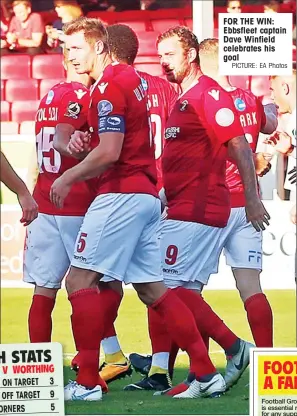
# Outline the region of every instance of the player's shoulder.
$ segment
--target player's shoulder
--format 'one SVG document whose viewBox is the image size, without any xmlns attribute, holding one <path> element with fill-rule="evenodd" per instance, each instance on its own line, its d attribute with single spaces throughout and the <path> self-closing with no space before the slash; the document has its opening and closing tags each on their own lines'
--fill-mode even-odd
<svg viewBox="0 0 297 416">
<path fill-rule="evenodd" d="M 230 91 L 230 93 L 234 100 L 234 104 L 236 109 L 240 111 L 244 111 L 248 107 L 253 107 L 257 106 L 260 102 L 258 97 L 251 91 L 247 89 L 239 88 L 237 88 L 237 87 Z"/>
<path fill-rule="evenodd" d="M 100 83 L 111 83 L 118 84 L 124 86 L 126 85 L 127 81 L 132 78 L 136 78 L 137 80 L 138 75 L 137 75 L 135 70 L 133 67 L 126 64 L 116 62 L 111 64 L 106 67 L 101 78 L 100 79 Z M 122 84 L 124 80 L 125 80 L 125 84 Z"/>
<path fill-rule="evenodd" d="M 42 100 L 46 105 L 52 104 L 52 101 L 56 103 L 61 101 L 65 95 L 69 95 L 70 94 L 77 98 L 79 100 L 85 96 L 87 95 L 89 90 L 82 84 L 78 82 L 66 82 L 64 81 L 54 85 L 43 98 Z"/>
</svg>

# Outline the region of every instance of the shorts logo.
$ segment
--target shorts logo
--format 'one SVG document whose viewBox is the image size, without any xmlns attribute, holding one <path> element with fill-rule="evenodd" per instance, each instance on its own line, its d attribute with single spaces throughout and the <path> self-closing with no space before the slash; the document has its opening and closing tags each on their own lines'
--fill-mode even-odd
<svg viewBox="0 0 297 416">
<path fill-rule="evenodd" d="M 104 116 L 105 116 L 111 113 L 113 109 L 113 106 L 111 102 L 107 100 L 102 100 L 98 103 L 97 108 L 99 117 Z"/>
<path fill-rule="evenodd" d="M 75 119 L 77 119 L 80 113 L 82 106 L 76 102 L 69 102 L 66 112 L 64 115 L 64 116 L 69 117 Z"/>
<path fill-rule="evenodd" d="M 244 101 L 240 98 L 238 98 L 234 101 L 235 107 L 238 111 L 244 111 L 246 109 L 246 105 Z"/>
<path fill-rule="evenodd" d="M 107 122 L 109 124 L 113 126 L 116 126 L 120 124 L 121 123 L 121 119 L 118 117 L 110 116 L 112 117 L 108 117 Z"/>
<path fill-rule="evenodd" d="M 177 137 L 177 133 L 180 133 L 180 128 L 178 127 L 170 127 L 166 129 L 165 134 L 165 139 L 175 138 Z"/>
<path fill-rule="evenodd" d="M 180 274 L 179 273 L 178 271 L 174 269 L 164 268 L 163 269 L 163 273 L 171 274 L 176 275 Z"/>
<path fill-rule="evenodd" d="M 47 105 L 49 105 L 52 101 L 54 97 L 54 91 L 50 90 L 47 95 L 46 102 Z"/>
<path fill-rule="evenodd" d="M 185 111 L 188 105 L 188 101 L 186 100 L 185 100 L 181 102 L 180 107 L 180 111 Z"/>
<path fill-rule="evenodd" d="M 80 260 L 78 261 L 86 262 L 87 260 L 85 257 L 81 256 L 73 255 L 75 256 L 73 256 L 75 260 Z"/>
<path fill-rule="evenodd" d="M 228 108 L 220 108 L 222 109 L 218 110 L 215 116 L 215 119 L 218 125 L 224 127 L 226 127 L 231 126 L 234 121 L 234 114 L 232 110 Z"/>
</svg>

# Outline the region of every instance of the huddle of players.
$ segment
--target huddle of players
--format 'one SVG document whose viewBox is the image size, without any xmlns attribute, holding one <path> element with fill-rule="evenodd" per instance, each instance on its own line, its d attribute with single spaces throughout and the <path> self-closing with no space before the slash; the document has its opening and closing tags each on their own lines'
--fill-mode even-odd
<svg viewBox="0 0 297 416">
<path fill-rule="evenodd" d="M 39 206 L 40 216 L 28 227 L 24 264 L 24 281 L 36 284 L 29 315 L 30 342 L 50 342 L 52 326 L 51 315 L 62 279 L 71 265 L 65 282 L 72 308 L 71 324 L 78 354 L 72 362 L 77 371 L 77 379 L 65 387 L 65 400 L 100 400 L 109 388 L 98 373 L 100 341 L 106 354 L 106 362 L 101 373 L 115 372 L 107 381 L 129 371 L 129 365 L 117 340 L 114 324 L 123 293 L 121 283 L 132 283 L 140 298 L 148 307 L 148 318 L 153 354 L 150 372 L 144 381 L 127 386 L 127 390 L 148 388 L 164 391 L 176 398 L 215 397 L 236 383 L 248 364 L 250 344 L 238 338 L 220 319 L 201 296 L 201 291 L 212 273 L 217 273 L 219 257 L 223 248 L 228 262 L 232 268 L 247 314 L 256 346 L 272 346 L 272 314 L 270 306 L 260 286 L 262 232 L 269 223 L 269 216 L 259 199 L 254 162 L 258 174 L 265 174 L 270 168 L 263 155 L 251 156 L 255 151 L 259 132 L 272 133 L 276 127 L 276 113 L 274 105 L 264 106 L 249 92 L 232 88 L 226 78 L 215 81 L 217 74 L 211 72 L 217 65 L 217 40 L 205 40 L 200 45 L 200 57 L 204 72 L 210 72 L 211 79 L 200 71 L 199 48 L 196 36 L 187 28 L 175 27 L 161 34 L 157 41 L 158 53 L 167 79 L 177 84 L 181 90 L 179 98 L 171 85 L 160 78 L 137 72 L 131 66 L 137 54 L 138 39 L 128 26 L 116 25 L 106 28 L 96 19 L 79 18 L 65 27 L 66 38 L 68 82 L 55 85 L 42 100 L 36 118 L 37 155 L 40 172 L 33 195 Z M 190 356 L 190 371 L 187 381 L 172 389 L 167 376 L 170 354 L 173 363 L 179 347 Z M 224 378 L 217 372 L 208 355 L 208 338 L 214 339 L 226 352 L 228 359 Z M 157 161 L 159 188 L 163 185 L 168 218 L 160 223 L 161 206 L 157 190 L 157 175 L 154 151 Z M 225 178 L 227 157 L 235 163 L 228 162 L 226 187 Z"/>
</svg>

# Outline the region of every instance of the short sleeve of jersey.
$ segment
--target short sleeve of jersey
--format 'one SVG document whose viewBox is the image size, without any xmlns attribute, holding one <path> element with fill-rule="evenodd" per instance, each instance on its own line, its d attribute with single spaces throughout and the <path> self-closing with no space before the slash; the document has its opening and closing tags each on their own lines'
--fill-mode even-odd
<svg viewBox="0 0 297 416">
<path fill-rule="evenodd" d="M 243 136 L 244 134 L 237 111 L 234 106 L 232 98 L 228 93 L 221 89 L 217 89 L 213 87 L 206 90 L 203 94 L 202 99 L 202 103 L 205 119 L 208 125 L 215 134 L 218 140 L 222 143 L 224 143 L 235 137 Z"/>
<path fill-rule="evenodd" d="M 76 129 L 80 128 L 86 124 L 90 99 L 89 95 L 89 91 L 87 90 L 70 90 L 65 93 L 62 98 L 59 106 L 58 113 L 58 123 L 64 123 L 72 125 Z"/>
<path fill-rule="evenodd" d="M 99 134 L 107 132 L 125 133 L 125 117 L 127 109 L 126 103 L 126 99 L 124 91 L 115 83 L 102 83 L 97 86 L 98 92 L 96 95 L 97 106 L 98 116 L 98 130 Z"/>
</svg>

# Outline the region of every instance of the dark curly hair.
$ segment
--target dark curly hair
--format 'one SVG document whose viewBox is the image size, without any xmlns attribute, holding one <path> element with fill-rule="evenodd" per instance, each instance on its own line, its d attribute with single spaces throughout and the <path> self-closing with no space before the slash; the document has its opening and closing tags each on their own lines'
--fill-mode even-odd
<svg viewBox="0 0 297 416">
<path fill-rule="evenodd" d="M 129 26 L 122 24 L 116 24 L 108 26 L 107 25 L 108 41 L 110 52 L 119 62 L 124 62 L 129 65 L 133 65 L 138 52 L 139 46 L 139 42 L 136 34 Z"/>
</svg>

